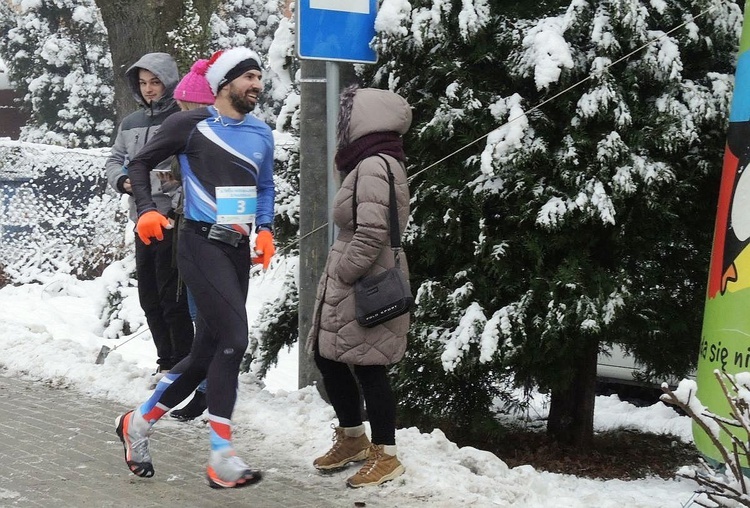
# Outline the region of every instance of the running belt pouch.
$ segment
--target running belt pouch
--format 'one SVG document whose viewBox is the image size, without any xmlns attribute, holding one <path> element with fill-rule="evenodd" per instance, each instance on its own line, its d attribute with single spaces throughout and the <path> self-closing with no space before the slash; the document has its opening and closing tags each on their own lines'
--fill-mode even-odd
<svg viewBox="0 0 750 508">
<path fill-rule="evenodd" d="M 359 324 L 364 327 L 372 327 L 392 319 L 408 312 L 413 304 L 414 300 L 409 283 L 401 268 L 398 255 L 401 247 L 399 231 L 397 206 L 395 192 L 394 176 L 386 159 L 379 156 L 385 163 L 388 171 L 390 193 L 389 194 L 389 211 L 391 246 L 394 253 L 394 260 L 395 266 L 379 274 L 367 277 L 362 277 L 354 283 L 355 299 L 355 316 Z M 356 199 L 357 182 L 355 179 L 355 189 L 353 199 L 353 219 L 355 231 L 357 226 L 356 215 L 357 204 Z"/>
<path fill-rule="evenodd" d="M 210 227 L 207 238 L 221 242 L 232 246 L 237 247 L 243 236 L 238 232 L 225 228 L 219 226 L 215 224 Z"/>
</svg>

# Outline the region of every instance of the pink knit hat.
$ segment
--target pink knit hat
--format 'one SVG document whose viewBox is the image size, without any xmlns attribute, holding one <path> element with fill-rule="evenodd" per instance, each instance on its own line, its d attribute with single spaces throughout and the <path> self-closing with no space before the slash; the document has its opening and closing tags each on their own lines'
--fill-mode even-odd
<svg viewBox="0 0 750 508">
<path fill-rule="evenodd" d="M 209 61 L 205 59 L 198 59 L 192 66 L 190 71 L 182 79 L 176 87 L 174 91 L 174 99 L 182 101 L 210 105 L 214 103 L 215 99 L 210 86 L 205 76 L 208 67 Z"/>
</svg>

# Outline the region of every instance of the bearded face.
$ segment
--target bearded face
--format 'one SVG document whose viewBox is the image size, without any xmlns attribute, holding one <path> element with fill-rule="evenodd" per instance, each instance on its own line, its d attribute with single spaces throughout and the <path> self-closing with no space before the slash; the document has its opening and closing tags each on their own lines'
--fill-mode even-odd
<svg viewBox="0 0 750 508">
<path fill-rule="evenodd" d="M 229 99 L 232 106 L 238 113 L 246 114 L 253 110 L 258 100 L 259 95 L 262 89 L 261 86 L 260 76 L 256 74 L 256 71 L 249 71 L 228 84 Z"/>
</svg>

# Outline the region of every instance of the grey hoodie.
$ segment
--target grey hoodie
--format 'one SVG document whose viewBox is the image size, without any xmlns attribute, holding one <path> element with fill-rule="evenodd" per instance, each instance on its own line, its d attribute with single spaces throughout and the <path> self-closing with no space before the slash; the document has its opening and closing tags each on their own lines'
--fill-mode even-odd
<svg viewBox="0 0 750 508">
<path fill-rule="evenodd" d="M 179 81 L 179 73 L 174 59 L 166 53 L 150 53 L 143 56 L 126 71 L 125 77 L 132 94 L 139 106 L 138 110 L 130 114 L 121 122 L 110 155 L 105 165 L 106 174 L 109 185 L 119 193 L 124 193 L 123 183 L 127 179 L 126 168 L 127 162 L 133 159 L 138 152 L 158 129 L 164 119 L 173 113 L 179 111 L 179 107 L 173 97 L 174 90 Z M 146 69 L 158 77 L 166 87 L 162 97 L 148 105 L 141 95 L 138 75 L 140 69 Z M 165 193 L 157 176 L 152 171 L 151 178 L 152 195 L 160 213 L 167 215 L 173 208 L 172 197 Z M 130 219 L 137 222 L 134 198 L 130 196 Z M 171 157 L 158 165 L 155 169 L 170 169 Z"/>
</svg>

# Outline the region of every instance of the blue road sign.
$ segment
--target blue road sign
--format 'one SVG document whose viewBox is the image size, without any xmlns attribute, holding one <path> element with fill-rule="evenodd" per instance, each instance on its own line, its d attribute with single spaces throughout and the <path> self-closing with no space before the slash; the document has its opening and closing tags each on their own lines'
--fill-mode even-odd
<svg viewBox="0 0 750 508">
<path fill-rule="evenodd" d="M 298 0 L 297 49 L 299 58 L 364 63 L 375 63 L 378 55 L 368 45 L 375 35 L 374 24 L 377 12 L 377 0 Z"/>
</svg>

